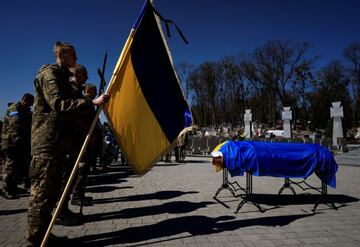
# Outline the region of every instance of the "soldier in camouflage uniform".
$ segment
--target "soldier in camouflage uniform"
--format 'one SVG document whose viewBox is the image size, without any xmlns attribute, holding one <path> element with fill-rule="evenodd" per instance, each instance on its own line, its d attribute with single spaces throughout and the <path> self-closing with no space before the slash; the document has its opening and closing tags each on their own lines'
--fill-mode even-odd
<svg viewBox="0 0 360 247">
<path fill-rule="evenodd" d="M 85 124 L 87 124 L 86 114 L 89 108 L 93 110 L 93 105 L 85 105 L 74 110 L 73 114 L 77 116 L 73 120 L 72 124 L 72 128 L 77 131 L 72 136 L 71 143 L 72 147 L 67 155 L 66 164 L 62 181 L 62 190 L 64 189 L 71 173 L 76 160 L 80 151 L 86 135 L 84 128 Z M 75 67 L 68 68 L 72 75 L 70 78 L 70 84 L 72 88 L 72 94 L 74 99 L 84 99 L 82 92 L 84 88 L 83 84 L 84 84 L 87 79 L 87 71 L 85 67 L 77 64 Z M 71 226 L 83 224 L 82 214 L 77 214 L 71 211 L 68 206 L 68 203 L 70 199 L 70 193 L 66 197 L 62 206 L 62 209 L 56 221 L 56 224 L 67 226 Z M 82 169 L 84 162 L 80 160 L 78 172 L 75 177 L 71 186 L 72 187 L 77 179 L 79 173 L 82 173 Z M 83 160 L 84 160 L 85 155 L 84 153 Z"/>
<path fill-rule="evenodd" d="M 86 153 L 84 155 L 83 160 L 79 166 L 79 170 L 77 179 L 74 188 L 73 195 L 71 203 L 74 205 L 92 206 L 92 197 L 85 197 L 85 191 L 87 180 L 88 175 L 90 170 L 90 166 L 96 166 L 97 151 L 99 148 L 97 144 L 101 138 L 101 136 L 99 138 L 99 131 L 101 135 L 101 130 L 97 125 L 96 125 L 88 145 Z M 82 116 L 82 121 L 78 124 L 81 126 L 78 128 L 82 130 L 84 135 L 80 139 L 80 147 L 81 147 L 87 134 L 89 130 L 96 113 L 95 108 L 91 107 L 83 110 L 81 114 Z M 85 97 L 90 99 L 94 99 L 96 97 L 96 86 L 90 84 L 86 84 L 85 89 Z M 75 79 L 80 82 L 85 82 L 88 76 L 82 76 L 87 72 L 83 72 L 86 71 L 80 67 L 77 72 L 80 73 L 80 78 L 75 75 Z M 91 89 L 90 88 L 94 89 L 95 95 L 90 95 L 86 93 Z"/>
<path fill-rule="evenodd" d="M 81 108 L 77 110 L 77 118 L 74 119 L 74 126 L 79 134 L 75 137 L 73 142 L 74 148 L 70 151 L 72 151 L 69 156 L 68 165 L 63 184 L 65 186 L 74 164 L 78 156 L 87 134 L 88 134 L 89 129 L 95 115 L 94 106 L 87 106 Z M 85 189 L 87 178 L 88 173 L 88 169 L 87 158 L 89 153 L 90 152 L 86 151 L 82 159 L 79 164 L 79 168 L 77 176 L 74 180 L 75 181 L 73 194 L 73 198 L 72 203 L 77 205 L 81 204 L 80 200 L 82 200 L 84 206 L 91 206 L 91 198 L 85 198 Z M 86 68 L 83 66 L 78 64 L 75 67 L 70 69 L 73 74 L 73 81 L 71 82 L 73 89 L 74 94 L 77 98 L 81 99 L 85 98 L 82 93 L 84 88 L 84 84 L 88 78 Z M 68 219 L 59 216 L 57 223 L 64 225 L 72 224 Z M 62 208 L 68 207 L 68 201 L 71 196 L 68 196 Z M 91 149 L 91 139 L 87 149 L 88 150 Z M 75 224 L 79 224 L 79 220 L 77 223 L 72 223 Z M 93 100 L 94 98 L 89 100 Z"/>
<path fill-rule="evenodd" d="M 34 96 L 30 94 L 25 94 L 20 101 L 13 104 L 8 108 L 4 117 L 4 124 L 2 134 L 2 142 L 1 146 L 4 157 L 4 163 L 2 173 L 2 190 L 3 196 L 7 199 L 11 199 L 16 198 L 17 188 L 17 178 L 21 176 L 28 180 L 28 166 L 30 158 L 30 146 L 31 124 L 31 112 L 30 108 L 33 104 L 34 100 Z"/>
<path fill-rule="evenodd" d="M 87 162 L 89 163 L 89 167 L 96 173 L 96 168 L 97 158 L 101 155 L 103 140 L 103 127 L 100 121 L 98 120 L 91 139 L 89 145 L 91 149 L 87 156 Z M 92 99 L 96 97 L 97 93 L 97 89 L 95 85 L 88 83 L 85 85 L 84 94 L 85 92 L 85 97 Z"/>
<path fill-rule="evenodd" d="M 82 98 L 84 98 L 83 91 L 85 89 L 84 85 L 86 81 L 88 78 L 87 69 L 82 65 L 78 64 L 74 67 L 70 68 L 70 70 L 73 75 L 71 82 L 71 83 L 75 97 Z"/>
<path fill-rule="evenodd" d="M 71 75 L 69 68 L 75 66 L 77 58 L 75 50 L 73 46 L 67 43 L 57 42 L 54 49 L 56 60 L 56 64 L 43 66 L 39 71 L 34 82 L 36 92 L 32 125 L 32 159 L 30 167 L 31 192 L 29 201 L 27 235 L 28 246 L 39 246 L 44 236 L 52 217 L 51 213 L 60 197 L 62 176 L 66 165 L 66 154 L 68 154 L 72 138 L 72 121 L 76 116 L 76 109 L 88 105 L 100 105 L 107 101 L 108 95 L 103 95 L 92 101 L 88 99 L 78 99 L 74 97 L 72 88 L 69 79 Z M 53 246 L 51 245 L 60 240 L 53 235 L 51 235 L 48 241 L 48 246 Z"/>
</svg>

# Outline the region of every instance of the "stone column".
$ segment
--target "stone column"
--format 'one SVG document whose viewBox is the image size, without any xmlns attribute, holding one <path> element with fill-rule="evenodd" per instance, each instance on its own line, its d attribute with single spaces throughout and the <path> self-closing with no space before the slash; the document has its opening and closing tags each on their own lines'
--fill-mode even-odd
<svg viewBox="0 0 360 247">
<path fill-rule="evenodd" d="M 330 114 L 333 119 L 333 128 L 332 141 L 332 145 L 337 147 L 338 145 L 337 139 L 340 137 L 343 138 L 342 118 L 343 116 L 343 107 L 341 106 L 341 102 L 332 102 L 332 106 L 330 109 Z"/>
<path fill-rule="evenodd" d="M 244 131 L 245 137 L 246 138 L 250 139 L 252 136 L 252 130 L 251 132 L 252 128 L 251 126 L 252 124 L 252 114 L 250 109 L 246 109 L 245 112 L 244 117 L 245 127 Z"/>
<path fill-rule="evenodd" d="M 284 138 L 292 138 L 291 119 L 292 121 L 292 110 L 291 112 L 290 107 L 283 107 L 284 111 L 282 112 L 283 128 L 284 133 L 283 134 Z"/>
</svg>

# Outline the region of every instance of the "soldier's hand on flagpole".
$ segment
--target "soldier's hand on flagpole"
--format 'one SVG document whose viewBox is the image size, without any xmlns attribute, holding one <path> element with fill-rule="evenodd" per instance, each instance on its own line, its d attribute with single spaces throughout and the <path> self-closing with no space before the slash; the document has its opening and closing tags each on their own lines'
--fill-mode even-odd
<svg viewBox="0 0 360 247">
<path fill-rule="evenodd" d="M 96 106 L 99 106 L 105 103 L 109 100 L 109 95 L 107 94 L 103 94 L 97 98 L 93 100 L 93 104 Z"/>
</svg>

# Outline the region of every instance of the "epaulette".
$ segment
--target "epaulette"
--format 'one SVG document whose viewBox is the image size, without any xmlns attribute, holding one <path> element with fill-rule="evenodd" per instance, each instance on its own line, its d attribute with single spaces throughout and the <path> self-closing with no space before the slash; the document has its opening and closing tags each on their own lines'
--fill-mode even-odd
<svg viewBox="0 0 360 247">
<path fill-rule="evenodd" d="M 61 71 L 62 69 L 59 65 L 55 64 L 44 64 L 46 65 L 41 66 L 39 70 L 38 69 L 38 74 L 42 74 L 44 72 L 49 70 L 56 71 Z"/>
<path fill-rule="evenodd" d="M 38 73 L 41 73 L 42 72 L 51 66 L 51 64 L 45 64 L 43 65 L 39 68 Z"/>
</svg>

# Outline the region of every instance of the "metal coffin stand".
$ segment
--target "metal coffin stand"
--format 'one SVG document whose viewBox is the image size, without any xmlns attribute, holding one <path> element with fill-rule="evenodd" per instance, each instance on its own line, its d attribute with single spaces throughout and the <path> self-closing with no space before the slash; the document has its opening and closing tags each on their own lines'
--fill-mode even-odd
<svg viewBox="0 0 360 247">
<path fill-rule="evenodd" d="M 253 194 L 252 175 L 251 171 L 246 173 L 246 187 L 244 188 L 239 185 L 236 181 L 232 182 L 228 181 L 228 169 L 223 167 L 223 179 L 221 187 L 217 191 L 214 196 L 214 200 L 221 191 L 225 189 L 230 191 L 234 197 L 241 197 L 242 199 L 238 205 L 237 209 L 234 213 L 238 213 L 244 204 L 248 203 L 252 204 L 257 207 L 260 212 L 265 212 L 265 210 L 261 208 L 260 204 L 255 201 L 256 194 Z M 329 202 L 329 199 L 327 191 L 327 186 L 326 179 L 321 179 L 321 188 L 317 188 L 310 185 L 305 180 L 298 182 L 293 181 L 289 178 L 284 178 L 284 185 L 279 189 L 278 195 L 280 195 L 285 189 L 289 189 L 294 195 L 297 195 L 292 185 L 296 185 L 297 186 L 304 191 L 312 189 L 317 191 L 321 193 L 319 198 L 316 202 L 312 211 L 315 212 L 319 204 L 324 204 L 329 206 L 336 210 L 338 209 L 333 202 Z M 236 195 L 235 191 L 243 190 L 244 194 Z"/>
<path fill-rule="evenodd" d="M 241 190 L 247 193 L 245 189 L 239 185 L 236 181 L 232 182 L 231 183 L 228 179 L 228 169 L 224 167 L 223 170 L 223 179 L 221 187 L 218 189 L 214 196 L 214 199 L 216 199 L 216 198 L 221 191 L 225 189 L 225 190 L 229 190 L 234 197 L 236 197 L 235 192 L 239 190 Z"/>
<path fill-rule="evenodd" d="M 280 189 L 278 193 L 279 196 L 285 189 L 288 189 L 292 191 L 295 196 L 297 194 L 292 186 L 292 184 L 297 186 L 303 191 L 309 190 L 313 190 L 317 191 L 321 193 L 320 197 L 316 202 L 313 209 L 313 212 L 315 212 L 319 204 L 324 204 L 329 206 L 336 210 L 339 209 L 335 206 L 334 202 L 329 201 L 328 199 L 329 199 L 327 191 L 327 183 L 326 179 L 321 179 L 321 188 L 317 188 L 309 184 L 304 180 L 297 182 L 294 181 L 289 178 L 285 178 L 284 183 L 284 185 Z M 302 184 L 304 185 L 306 186 L 302 186 Z"/>
<path fill-rule="evenodd" d="M 252 204 L 258 208 L 260 212 L 265 212 L 260 206 L 260 204 L 252 201 L 248 200 L 250 196 L 253 196 L 252 191 L 252 174 L 247 172 L 246 175 L 246 184 L 245 188 L 244 188 L 237 183 L 237 181 L 231 182 L 228 180 L 228 169 L 224 167 L 223 170 L 223 179 L 221 187 L 218 189 L 214 196 L 214 199 L 217 199 L 218 194 L 223 190 L 229 190 L 234 197 L 236 197 L 241 196 L 242 200 L 239 204 L 238 208 L 236 212 L 236 214 L 245 203 L 248 203 Z M 236 195 L 235 192 L 240 190 L 244 192 L 244 194 Z"/>
</svg>

